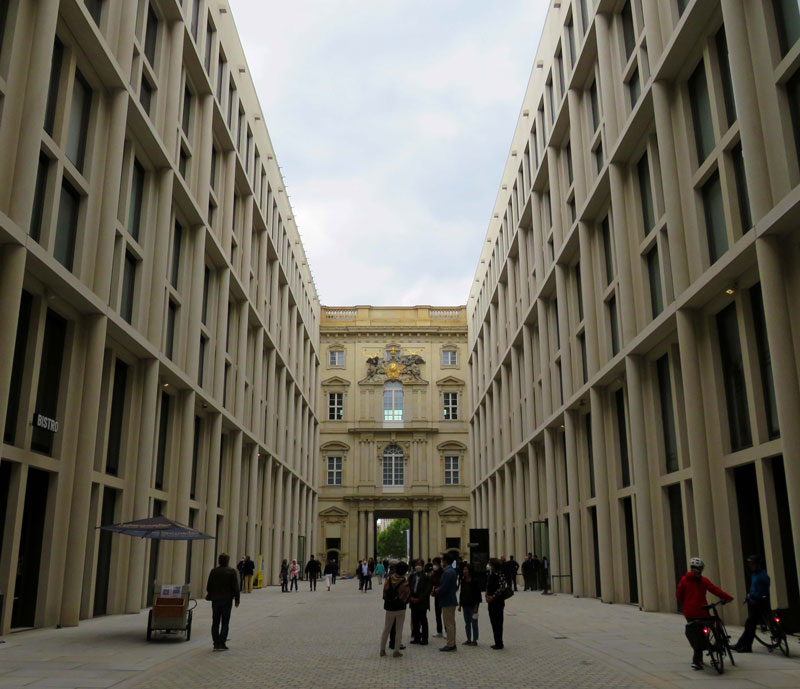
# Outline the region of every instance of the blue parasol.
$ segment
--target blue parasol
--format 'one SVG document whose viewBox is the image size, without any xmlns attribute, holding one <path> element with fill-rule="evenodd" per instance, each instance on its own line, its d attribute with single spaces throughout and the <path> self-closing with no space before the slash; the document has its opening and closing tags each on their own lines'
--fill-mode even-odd
<svg viewBox="0 0 800 689">
<path fill-rule="evenodd" d="M 148 518 L 110 525 L 104 525 L 97 528 L 112 532 L 145 538 L 165 540 L 205 540 L 214 538 L 191 527 L 161 516 L 156 516 Z"/>
</svg>

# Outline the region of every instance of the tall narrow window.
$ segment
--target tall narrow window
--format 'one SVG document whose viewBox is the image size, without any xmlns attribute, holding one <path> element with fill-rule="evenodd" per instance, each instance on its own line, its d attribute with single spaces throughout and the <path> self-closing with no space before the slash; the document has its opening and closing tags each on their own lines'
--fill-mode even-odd
<svg viewBox="0 0 800 689">
<path fill-rule="evenodd" d="M 153 88 L 145 74 L 142 74 L 139 99 L 143 109 L 148 116 L 150 116 L 150 111 L 152 102 Z"/>
<path fill-rule="evenodd" d="M 141 216 L 144 192 L 145 176 L 145 170 L 136 158 L 134 158 L 132 169 L 128 219 L 128 231 L 134 239 L 138 241 L 141 222 Z"/>
<path fill-rule="evenodd" d="M 201 334 L 200 340 L 198 370 L 198 385 L 203 388 L 204 382 L 204 377 L 206 354 L 208 343 L 208 338 Z"/>
<path fill-rule="evenodd" d="M 192 36 L 196 44 L 197 43 L 199 32 L 200 0 L 193 0 L 191 27 Z"/>
<path fill-rule="evenodd" d="M 32 297 L 30 293 L 24 290 L 21 295 L 19 312 L 8 397 L 8 401 L 3 440 L 10 445 L 16 445 L 17 423 L 22 399 L 24 372 L 31 316 Z"/>
<path fill-rule="evenodd" d="M 640 197 L 642 208 L 642 215 L 644 226 L 645 236 L 652 230 L 655 225 L 655 217 L 648 155 L 646 152 L 639 161 L 637 167 Z"/>
<path fill-rule="evenodd" d="M 734 166 L 738 200 L 742 230 L 743 235 L 753 227 L 750 203 L 741 142 L 732 149 L 731 154 Z"/>
<path fill-rule="evenodd" d="M 40 241 L 46 195 L 47 182 L 50 165 L 50 160 L 44 153 L 40 153 L 37 174 L 30 228 L 30 234 L 33 239 L 38 242 Z"/>
<path fill-rule="evenodd" d="M 601 226 L 606 275 L 606 285 L 610 284 L 614 277 L 613 250 L 609 219 L 607 215 L 603 220 Z"/>
<path fill-rule="evenodd" d="M 459 456 L 446 456 L 444 459 L 444 481 L 445 485 L 458 485 L 460 481 L 459 478 Z"/>
<path fill-rule="evenodd" d="M 786 55 L 790 49 L 800 37 L 800 9 L 797 0 L 772 0 L 777 30 L 778 32 L 782 55 Z"/>
<path fill-rule="evenodd" d="M 126 251 L 124 263 L 122 287 L 121 292 L 120 314 L 128 323 L 132 323 L 137 260 L 131 253 Z"/>
<path fill-rule="evenodd" d="M 0 53 L 1 55 L 4 42 L 4 36 L 6 28 L 9 10 L 9 0 L 0 0 Z"/>
<path fill-rule="evenodd" d="M 83 172 L 84 161 L 86 148 L 92 97 L 92 91 L 84 77 L 76 70 L 73 88 L 71 109 L 70 114 L 66 150 L 66 154 L 79 171 Z"/>
<path fill-rule="evenodd" d="M 641 83 L 638 68 L 633 70 L 628 81 L 631 109 L 635 107 L 638 102 L 641 95 Z"/>
<path fill-rule="evenodd" d="M 80 202 L 80 196 L 68 182 L 63 181 L 59 204 L 54 251 L 54 257 L 71 272 L 73 266 L 75 245 L 76 241 L 78 217 Z"/>
<path fill-rule="evenodd" d="M 669 357 L 665 353 L 656 363 L 661 411 L 662 430 L 664 445 L 666 468 L 667 473 L 677 471 L 679 467 L 672 390 L 670 372 Z"/>
<path fill-rule="evenodd" d="M 193 438 L 192 467 L 191 470 L 190 499 L 195 499 L 196 495 L 196 491 L 199 459 L 199 449 L 202 426 L 202 419 L 195 415 Z"/>
<path fill-rule="evenodd" d="M 768 436 L 771 440 L 780 436 L 780 430 L 779 426 L 770 351 L 765 322 L 762 292 L 760 284 L 756 284 L 750 291 L 754 328 L 757 346 L 762 390 L 763 394 Z"/>
<path fill-rule="evenodd" d="M 620 352 L 620 341 L 616 298 L 615 296 L 608 300 L 608 307 L 611 342 L 612 357 Z"/>
<path fill-rule="evenodd" d="M 125 402 L 127 387 L 128 366 L 118 358 L 114 368 L 114 378 L 113 382 L 111 411 L 109 416 L 108 435 L 105 472 L 110 475 L 117 476 L 119 471 L 123 428 L 123 424 L 125 417 Z"/>
<path fill-rule="evenodd" d="M 565 148 L 565 155 L 568 175 L 568 179 L 569 185 L 572 185 L 574 178 L 574 174 L 572 157 L 571 152 L 571 143 L 568 142 Z"/>
<path fill-rule="evenodd" d="M 210 278 L 210 270 L 208 266 L 204 266 L 204 271 L 203 292 L 202 297 L 201 320 L 204 325 L 207 325 Z"/>
<path fill-rule="evenodd" d="M 626 61 L 630 58 L 636 46 L 636 37 L 630 0 L 627 0 L 621 12 L 624 44 Z"/>
<path fill-rule="evenodd" d="M 403 384 L 399 382 L 390 382 L 385 384 L 384 393 L 384 421 L 403 421 L 403 409 L 404 395 Z"/>
<path fill-rule="evenodd" d="M 67 324 L 66 320 L 48 308 L 46 316 L 36 400 L 36 405 L 34 412 L 47 418 L 57 420 L 60 390 L 61 372 L 66 341 Z M 31 437 L 31 449 L 48 455 L 52 454 L 55 433 L 34 424 Z"/>
<path fill-rule="evenodd" d="M 688 82 L 688 86 L 698 160 L 698 164 L 702 164 L 714 148 L 715 140 L 713 129 L 709 96 L 704 62 L 701 60 Z"/>
<path fill-rule="evenodd" d="M 167 393 L 162 392 L 158 434 L 156 464 L 154 484 L 155 488 L 159 490 L 163 489 L 164 485 L 165 470 L 169 424 L 170 398 Z"/>
<path fill-rule="evenodd" d="M 175 303 L 170 299 L 168 303 L 165 342 L 165 352 L 168 358 L 173 359 L 174 351 L 174 342 L 175 326 L 177 307 Z"/>
<path fill-rule="evenodd" d="M 715 171 L 711 178 L 707 181 L 702 190 L 703 202 L 710 262 L 713 265 L 728 249 L 728 239 L 726 229 L 721 186 L 719 172 Z"/>
<path fill-rule="evenodd" d="M 615 392 L 615 402 L 617 422 L 618 441 L 620 452 L 620 463 L 622 487 L 628 487 L 631 483 L 627 432 L 625 412 L 624 395 L 622 387 Z"/>
<path fill-rule="evenodd" d="M 342 462 L 343 458 L 340 456 L 329 456 L 327 459 L 327 485 L 342 485 Z"/>
<path fill-rule="evenodd" d="M 592 132 L 594 132 L 598 129 L 600 122 L 600 110 L 597 89 L 597 84 L 595 80 L 590 87 L 590 112 L 592 120 Z"/>
<path fill-rule="evenodd" d="M 54 130 L 55 114 L 57 105 L 59 88 L 61 79 L 61 71 L 63 55 L 63 44 L 56 38 L 54 44 L 46 105 L 44 127 L 45 131 L 52 137 Z"/>
<path fill-rule="evenodd" d="M 458 420 L 458 392 L 445 392 L 443 395 L 443 407 L 444 405 L 443 416 L 444 420 Z"/>
<path fill-rule="evenodd" d="M 574 269 L 576 287 L 579 321 L 584 321 L 584 305 L 582 292 L 582 288 L 581 267 L 579 262 Z"/>
<path fill-rule="evenodd" d="M 457 350 L 442 350 L 442 366 L 458 366 Z"/>
<path fill-rule="evenodd" d="M 569 46 L 570 69 L 574 69 L 577 59 L 574 30 L 574 24 L 571 16 L 566 25 L 567 38 Z"/>
<path fill-rule="evenodd" d="M 593 441 L 591 427 L 591 414 L 587 413 L 584 417 L 584 428 L 586 437 L 587 447 L 588 473 L 589 477 L 590 497 L 594 498 L 596 495 L 595 474 L 593 460 Z"/>
<path fill-rule="evenodd" d="M 725 107 L 725 112 L 727 119 L 727 125 L 730 126 L 737 120 L 737 114 L 730 67 L 728 46 L 725 31 L 723 26 L 718 32 L 715 39 L 721 77 Z"/>
<path fill-rule="evenodd" d="M 343 393 L 338 392 L 328 394 L 328 420 L 343 420 Z"/>
<path fill-rule="evenodd" d="M 736 305 L 732 303 L 716 315 L 723 381 L 725 392 L 731 448 L 734 452 L 752 445 L 747 394 L 737 316 Z"/>
<path fill-rule="evenodd" d="M 651 307 L 653 318 L 657 317 L 663 310 L 664 306 L 660 271 L 660 264 L 658 252 L 658 247 L 654 246 L 652 250 L 647 255 L 647 263 L 650 292 Z"/>
<path fill-rule="evenodd" d="M 155 60 L 158 29 L 158 19 L 153 10 L 152 6 L 148 4 L 148 8 L 144 48 L 145 55 L 151 67 L 155 68 Z"/>
<path fill-rule="evenodd" d="M 85 4 L 90 15 L 94 21 L 99 28 L 102 14 L 103 0 L 85 0 Z"/>
<path fill-rule="evenodd" d="M 800 70 L 797 70 L 786 85 L 787 94 L 789 103 L 796 154 L 800 159 Z"/>
<path fill-rule="evenodd" d="M 182 119 L 182 130 L 188 139 L 190 132 L 192 95 L 187 85 L 184 91 Z"/>
<path fill-rule="evenodd" d="M 170 282 L 177 290 L 180 271 L 180 264 L 182 237 L 182 226 L 176 221 L 174 226 L 170 274 Z"/>
<path fill-rule="evenodd" d="M 386 447 L 383 453 L 383 486 L 402 486 L 404 483 L 404 456 L 401 448 L 396 445 L 391 445 Z"/>
<path fill-rule="evenodd" d="M 211 75 L 211 70 L 214 38 L 215 32 L 211 24 L 207 22 L 207 27 L 205 45 L 204 65 L 207 74 Z"/>
<path fill-rule="evenodd" d="M 588 382 L 588 367 L 585 334 L 581 332 L 577 337 L 578 344 L 581 356 L 582 374 L 582 379 L 583 383 Z"/>
</svg>

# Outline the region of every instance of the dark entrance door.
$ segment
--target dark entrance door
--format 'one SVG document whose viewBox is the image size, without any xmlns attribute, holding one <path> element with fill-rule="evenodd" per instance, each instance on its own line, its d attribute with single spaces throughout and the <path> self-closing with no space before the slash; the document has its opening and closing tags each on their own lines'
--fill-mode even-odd
<svg viewBox="0 0 800 689">
<path fill-rule="evenodd" d="M 413 528 L 413 513 L 409 511 L 376 511 L 374 515 L 375 523 L 374 527 L 375 540 L 368 544 L 369 557 L 379 559 L 392 556 L 408 559 L 413 555 L 408 552 L 407 543 L 415 543 L 415 534 L 411 533 Z M 394 533 L 392 538 L 383 537 L 378 533 L 377 522 L 379 520 L 406 520 L 407 524 L 389 524 L 385 530 Z M 391 545 L 392 553 L 388 553 L 379 547 L 379 541 L 385 540 L 386 546 Z"/>
<path fill-rule="evenodd" d="M 148 607 L 153 604 L 158 566 L 160 540 L 156 539 L 150 539 L 150 556 L 148 574 L 148 581 L 147 604 Z M 153 507 L 153 516 L 161 516 L 163 509 L 163 502 L 159 500 L 154 500 Z"/>
<path fill-rule="evenodd" d="M 111 566 L 112 532 L 99 530 L 98 558 L 96 572 L 95 591 L 93 612 L 94 616 L 105 615 L 107 611 L 107 603 Z M 103 491 L 103 499 L 101 513 L 101 524 L 114 524 L 117 491 L 106 486 Z"/>
<path fill-rule="evenodd" d="M 29 469 L 26 489 L 15 586 L 11 626 L 15 628 L 35 626 L 35 620 L 42 548 L 50 473 L 36 469 Z"/>
</svg>

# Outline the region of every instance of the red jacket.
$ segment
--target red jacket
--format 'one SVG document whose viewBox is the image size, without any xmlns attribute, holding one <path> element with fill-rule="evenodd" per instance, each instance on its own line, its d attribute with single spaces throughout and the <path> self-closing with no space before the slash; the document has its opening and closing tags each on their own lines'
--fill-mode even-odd
<svg viewBox="0 0 800 689">
<path fill-rule="evenodd" d="M 725 602 L 733 600 L 731 596 L 703 576 L 698 580 L 692 572 L 688 572 L 681 578 L 676 590 L 676 598 L 681 603 L 684 616 L 688 619 L 708 617 L 709 612 L 701 608 L 708 604 L 705 592 L 710 592 Z"/>
</svg>

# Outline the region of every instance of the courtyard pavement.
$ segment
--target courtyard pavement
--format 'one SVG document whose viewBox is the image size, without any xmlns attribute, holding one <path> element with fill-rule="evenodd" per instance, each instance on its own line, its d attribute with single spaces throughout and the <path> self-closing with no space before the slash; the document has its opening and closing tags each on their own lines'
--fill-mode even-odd
<svg viewBox="0 0 800 689">
<path fill-rule="evenodd" d="M 313 594 L 302 581 L 300 591 L 284 594 L 273 587 L 242 596 L 242 605 L 233 611 L 228 653 L 213 653 L 210 640 L 210 605 L 201 600 L 194 617 L 192 639 L 186 643 L 182 635 L 146 642 L 146 612 L 87 620 L 74 628 L 36 630 L 7 635 L 0 647 L 0 687 L 75 689 L 112 686 L 116 689 L 204 689 L 274 687 L 282 689 L 320 687 L 351 689 L 411 689 L 439 685 L 465 687 L 575 689 L 609 687 L 710 688 L 718 685 L 728 689 L 775 687 L 800 687 L 800 645 L 796 638 L 790 639 L 791 659 L 757 648 L 752 655 L 737 655 L 737 665 L 719 677 L 711 668 L 698 673 L 689 669 L 690 651 L 683 635 L 683 618 L 673 614 L 640 612 L 637 608 L 562 595 L 547 596 L 519 591 L 506 605 L 505 650 L 491 651 L 491 629 L 484 604 L 481 610 L 479 647 L 463 647 L 464 631 L 458 614 L 458 652 L 446 654 L 437 651 L 443 640 L 434 637 L 426 648 L 409 644 L 402 658 L 378 657 L 383 615 L 379 590 L 360 594 L 354 580 L 343 580 L 326 592 L 324 584 Z M 735 639 L 742 630 L 730 627 Z"/>
</svg>

